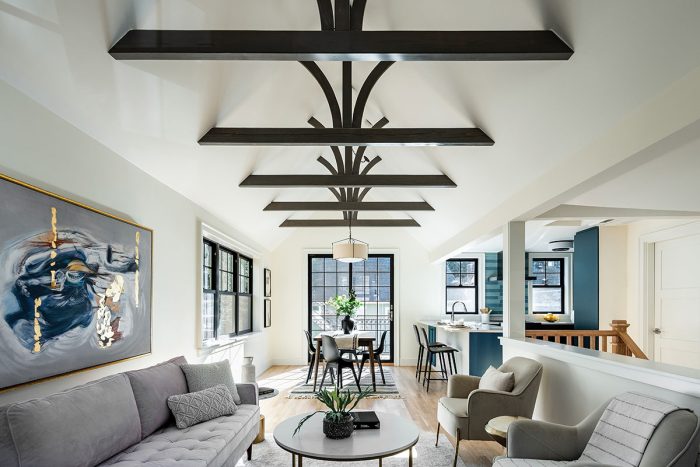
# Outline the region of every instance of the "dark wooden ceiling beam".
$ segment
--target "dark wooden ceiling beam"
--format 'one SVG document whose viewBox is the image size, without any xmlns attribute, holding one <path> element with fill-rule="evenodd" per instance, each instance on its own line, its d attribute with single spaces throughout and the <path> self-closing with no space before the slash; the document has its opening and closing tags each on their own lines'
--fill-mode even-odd
<svg viewBox="0 0 700 467">
<path fill-rule="evenodd" d="M 494 144 L 493 140 L 479 128 L 224 128 L 216 127 L 209 130 L 199 141 L 199 145 L 234 145 L 257 146 L 411 146 L 490 146 Z"/>
<path fill-rule="evenodd" d="M 446 175 L 250 175 L 240 183 L 241 187 L 347 187 L 426 187 L 453 188 L 457 185 Z"/>
<path fill-rule="evenodd" d="M 270 202 L 264 209 L 264 211 L 434 211 L 434 209 L 428 202 Z"/>
<path fill-rule="evenodd" d="M 124 60 L 261 60 L 284 61 L 507 61 L 530 60 L 568 60 L 574 51 L 552 31 L 327 31 L 211 30 L 130 30 L 108 50 L 115 59 Z"/>
<path fill-rule="evenodd" d="M 358 219 L 352 221 L 352 227 L 420 227 L 419 223 L 412 219 Z M 279 227 L 293 227 L 297 228 L 304 227 L 310 227 L 314 228 L 323 227 L 348 227 L 348 220 L 340 219 L 320 219 L 302 220 L 286 219 Z"/>
</svg>

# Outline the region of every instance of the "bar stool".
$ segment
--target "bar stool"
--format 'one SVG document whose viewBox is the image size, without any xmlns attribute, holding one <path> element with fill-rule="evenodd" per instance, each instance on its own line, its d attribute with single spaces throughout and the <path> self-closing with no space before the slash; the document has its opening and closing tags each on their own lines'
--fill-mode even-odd
<svg viewBox="0 0 700 467">
<path fill-rule="evenodd" d="M 423 358 L 425 350 L 425 346 L 421 340 L 418 328 L 416 324 L 413 324 L 413 327 L 419 348 L 418 357 L 416 367 L 416 372 L 415 376 L 420 382 L 420 377 L 422 372 L 423 366 Z M 445 344 L 436 341 L 434 342 L 428 345 L 435 346 L 444 346 Z"/>
<path fill-rule="evenodd" d="M 449 375 L 450 374 L 456 374 L 456 360 L 454 354 L 460 350 L 443 344 L 439 346 L 430 344 L 426 331 L 423 327 L 421 330 L 423 334 L 426 349 L 425 368 L 423 372 L 424 376 L 423 380 L 423 384 L 427 383 L 426 392 L 429 392 L 430 381 L 447 381 Z M 431 362 L 434 355 L 440 363 L 440 370 L 431 370 Z M 431 373 L 439 373 L 443 376 L 440 378 L 434 378 Z M 449 374 L 446 368 L 445 361 L 445 355 L 447 355 L 447 362 L 449 366 Z"/>
</svg>

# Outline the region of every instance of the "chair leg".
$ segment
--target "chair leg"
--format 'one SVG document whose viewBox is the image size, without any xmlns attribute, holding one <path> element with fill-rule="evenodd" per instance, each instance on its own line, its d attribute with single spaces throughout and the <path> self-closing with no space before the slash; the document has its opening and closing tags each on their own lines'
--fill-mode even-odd
<svg viewBox="0 0 700 467">
<path fill-rule="evenodd" d="M 424 382 L 427 378 L 427 383 L 426 392 L 429 392 L 429 388 L 431 379 L 432 372 L 431 374 L 432 369 L 430 366 L 430 360 L 432 352 L 428 351 L 428 357 L 426 360 L 426 362 L 428 366 L 425 373 Z"/>
<path fill-rule="evenodd" d="M 252 460 L 252 457 L 253 445 L 251 442 L 251 444 L 247 449 L 247 460 L 250 461 Z"/>
<path fill-rule="evenodd" d="M 358 379 L 361 379 L 362 372 L 364 367 L 365 361 L 364 356 L 361 360 L 359 370 Z"/>
<path fill-rule="evenodd" d="M 383 371 L 383 367 L 381 361 L 381 355 L 379 355 L 378 358 L 375 358 L 378 363 L 382 380 L 382 384 L 386 385 L 384 372 Z"/>
<path fill-rule="evenodd" d="M 440 358 L 441 374 L 444 379 L 447 379 L 447 373 L 445 364 L 445 360 L 444 353 L 440 352 L 442 353 L 439 354 Z"/>
<path fill-rule="evenodd" d="M 438 421 L 437 428 L 436 437 L 435 446 L 437 447 L 438 445 L 440 433 L 440 424 Z"/>
<path fill-rule="evenodd" d="M 460 434 L 460 430 L 461 429 L 457 428 L 456 433 L 455 452 L 453 462 L 453 467 L 457 467 L 457 461 L 459 452 Z"/>
<path fill-rule="evenodd" d="M 422 346 L 420 347 L 419 348 L 418 357 L 416 367 L 416 377 L 420 382 L 420 378 L 422 366 L 422 362 L 423 350 Z"/>
<path fill-rule="evenodd" d="M 352 371 L 358 390 L 359 391 L 361 392 L 362 390 L 359 383 L 359 378 L 355 370 L 354 365 L 350 367 Z"/>
<path fill-rule="evenodd" d="M 343 388 L 343 376 L 342 367 L 339 365 L 338 364 L 337 371 L 337 383 L 338 383 L 336 387 L 339 390 Z"/>
<path fill-rule="evenodd" d="M 456 363 L 455 352 L 451 352 L 451 359 L 453 364 L 454 372 L 453 374 L 457 374 L 458 372 Z"/>
<path fill-rule="evenodd" d="M 329 370 L 330 368 L 331 373 L 331 379 L 332 377 L 332 369 L 326 364 L 324 368 L 324 371 L 322 377 L 321 383 L 319 389 L 319 390 L 322 389 L 324 384 L 326 375 Z"/>
<path fill-rule="evenodd" d="M 310 365 L 309 363 L 309 368 L 306 381 L 305 385 L 306 383 L 307 385 L 311 377 L 313 368 L 314 366 L 315 355 L 312 355 L 311 358 Z"/>
</svg>

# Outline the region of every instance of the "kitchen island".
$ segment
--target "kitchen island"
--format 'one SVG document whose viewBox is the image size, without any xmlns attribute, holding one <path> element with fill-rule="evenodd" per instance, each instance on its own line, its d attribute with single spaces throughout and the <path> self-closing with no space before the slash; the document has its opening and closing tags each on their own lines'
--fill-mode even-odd
<svg viewBox="0 0 700 467">
<path fill-rule="evenodd" d="M 502 351 L 499 339 L 502 335 L 502 327 L 498 324 L 483 325 L 479 323 L 469 323 L 475 327 L 465 327 L 461 328 L 440 324 L 435 320 L 420 320 L 415 324 L 425 329 L 429 336 L 430 340 L 438 341 L 460 350 L 455 356 L 457 364 L 457 373 L 462 374 L 469 374 L 475 376 L 481 376 L 490 365 L 497 367 L 502 364 Z"/>
</svg>

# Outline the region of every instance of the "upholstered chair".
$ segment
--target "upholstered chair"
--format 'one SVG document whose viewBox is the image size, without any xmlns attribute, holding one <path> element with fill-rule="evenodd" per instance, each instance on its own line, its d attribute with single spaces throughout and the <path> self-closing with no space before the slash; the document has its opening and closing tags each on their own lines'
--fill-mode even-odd
<svg viewBox="0 0 700 467">
<path fill-rule="evenodd" d="M 574 427 L 540 421 L 520 420 L 513 422 L 509 427 L 507 437 L 507 457 L 495 459 L 494 466 L 541 465 L 538 461 L 575 461 L 580 458 L 609 402 L 609 400 Z M 690 410 L 677 410 L 666 415 L 658 425 L 647 443 L 638 467 L 695 467 L 698 455 L 698 446 L 700 442 L 700 423 L 697 415 Z M 581 465 L 579 460 L 572 465 Z M 586 465 L 604 465 L 587 463 Z"/>
<path fill-rule="evenodd" d="M 503 372 L 514 372 L 514 389 L 509 392 L 479 389 L 479 383 L 481 378 L 467 375 L 453 375 L 448 378 L 447 396 L 440 399 L 438 403 L 437 416 L 438 421 L 437 434 L 438 439 L 441 427 L 456 438 L 455 453 L 452 465 L 456 465 L 460 440 L 493 440 L 485 431 L 485 425 L 493 418 L 500 416 L 522 416 L 530 418 L 533 412 L 542 374 L 542 365 L 537 361 L 521 357 L 514 357 L 503 363 L 498 369 Z"/>
</svg>

